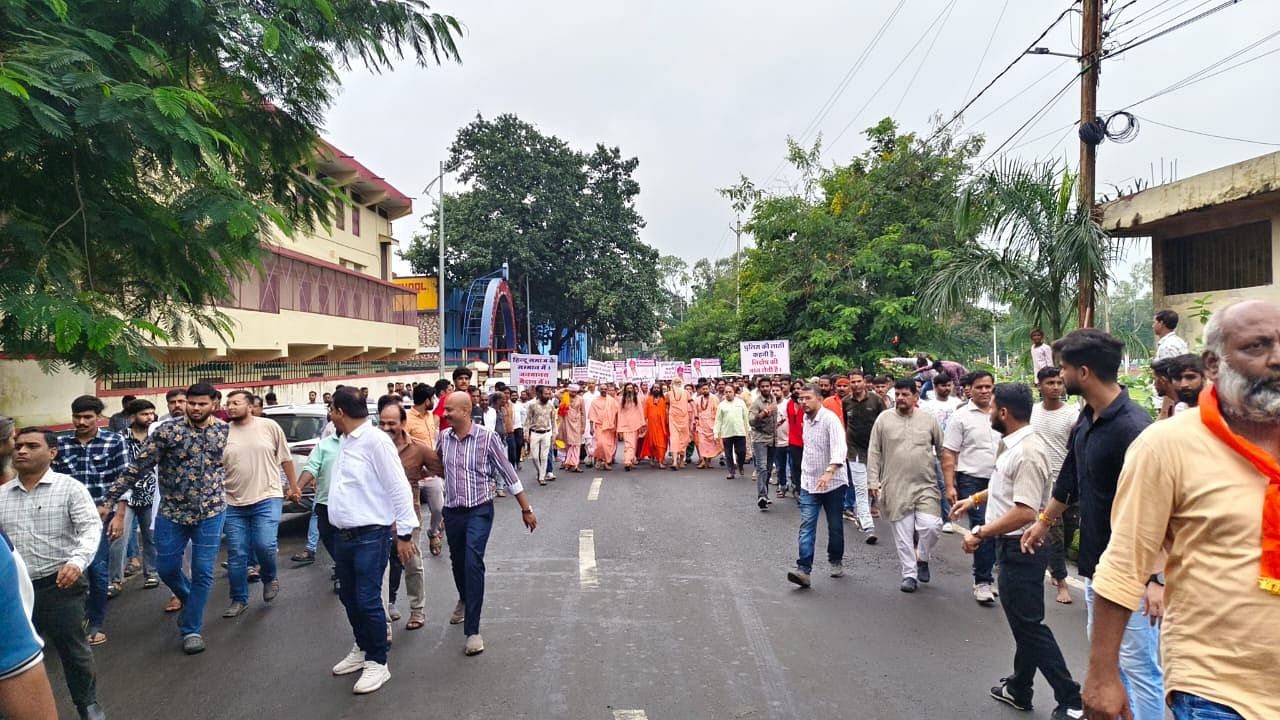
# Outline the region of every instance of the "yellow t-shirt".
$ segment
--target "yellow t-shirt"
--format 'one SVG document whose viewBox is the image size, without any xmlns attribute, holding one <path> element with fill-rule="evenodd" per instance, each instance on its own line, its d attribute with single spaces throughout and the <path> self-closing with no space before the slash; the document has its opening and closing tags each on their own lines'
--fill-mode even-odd
<svg viewBox="0 0 1280 720">
<path fill-rule="evenodd" d="M 228 505 L 240 507 L 251 505 L 266 499 L 283 497 L 281 464 L 292 459 L 286 436 L 278 423 L 267 418 L 255 417 L 244 425 L 231 422 L 223 461 L 226 476 L 225 485 L 226 501 Z"/>
<path fill-rule="evenodd" d="M 1230 706 L 1249 720 L 1280 719 L 1280 692 L 1276 691 L 1274 672 L 1280 664 L 1280 598 L 1259 589 L 1262 507 L 1268 480 L 1248 461 L 1214 436 L 1201 420 L 1199 410 L 1192 410 L 1150 426 L 1129 446 L 1112 510 L 1112 536 L 1092 579 L 1094 592 L 1120 605 L 1136 611 L 1161 548 L 1169 543 L 1162 646 L 1166 693 L 1182 691 Z"/>
</svg>

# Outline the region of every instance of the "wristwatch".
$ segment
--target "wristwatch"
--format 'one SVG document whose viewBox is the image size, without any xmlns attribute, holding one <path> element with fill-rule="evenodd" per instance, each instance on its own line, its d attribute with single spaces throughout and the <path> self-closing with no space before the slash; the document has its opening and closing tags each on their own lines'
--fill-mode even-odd
<svg viewBox="0 0 1280 720">
<path fill-rule="evenodd" d="M 527 513 L 532 513 L 533 509 L 531 505 L 526 508 L 522 509 L 522 514 Z"/>
<path fill-rule="evenodd" d="M 411 542 L 413 537 L 411 533 L 407 534 L 398 535 L 397 537 L 400 541 L 407 542 Z"/>
<path fill-rule="evenodd" d="M 1149 576 L 1147 583 L 1148 584 L 1154 583 L 1161 586 L 1165 586 L 1165 580 L 1164 573 L 1156 573 Z"/>
<path fill-rule="evenodd" d="M 982 525 L 978 525 L 970 529 L 970 534 L 979 539 L 983 539 L 981 535 Z"/>
</svg>

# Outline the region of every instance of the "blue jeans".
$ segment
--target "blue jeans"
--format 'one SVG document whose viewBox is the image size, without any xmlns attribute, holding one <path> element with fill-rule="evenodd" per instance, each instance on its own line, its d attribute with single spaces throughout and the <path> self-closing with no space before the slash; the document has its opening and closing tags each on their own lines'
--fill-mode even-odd
<svg viewBox="0 0 1280 720">
<path fill-rule="evenodd" d="M 752 443 L 752 456 L 756 480 L 758 497 L 768 497 L 768 486 L 770 470 L 776 448 L 763 443 Z"/>
<path fill-rule="evenodd" d="M 484 558 L 494 516 L 494 509 L 492 501 L 472 508 L 459 507 L 453 508 L 445 507 L 443 511 L 446 538 L 449 548 L 452 573 L 459 598 L 465 607 L 464 635 L 478 635 L 485 588 L 485 567 Z"/>
<path fill-rule="evenodd" d="M 1171 694 L 1170 704 L 1175 720 L 1244 720 L 1242 716 L 1230 707 L 1190 694 L 1176 691 Z"/>
<path fill-rule="evenodd" d="M 92 634 L 102 629 L 104 625 L 108 602 L 110 553 L 111 543 L 107 536 L 105 529 L 115 515 L 114 510 L 108 514 L 101 528 L 98 549 L 86 570 L 89 580 L 89 591 L 86 598 L 85 617 L 88 634 Z"/>
<path fill-rule="evenodd" d="M 995 562 L 995 548 L 993 539 L 988 538 L 981 541 L 973 560 L 974 584 L 993 583 L 993 570 Z M 977 492 L 988 488 L 990 478 L 981 478 L 956 471 L 956 487 L 958 498 L 963 499 Z M 983 524 L 986 509 L 985 505 L 971 507 L 967 514 L 971 528 Z"/>
<path fill-rule="evenodd" d="M 261 581 L 264 586 L 278 578 L 276 561 L 279 523 L 282 507 L 282 498 L 269 498 L 250 505 L 241 507 L 227 505 L 225 528 L 227 544 L 228 575 L 231 601 L 245 603 L 248 599 L 247 569 L 251 550 L 260 568 Z"/>
<path fill-rule="evenodd" d="M 1121 676 L 1127 691 L 1134 720 L 1161 720 L 1165 717 L 1163 673 L 1159 659 L 1159 628 L 1151 625 L 1148 617 L 1143 615 L 1140 609 L 1132 614 L 1125 629 L 1120 648 L 1119 661 Z M 1091 639 L 1093 625 L 1095 596 L 1090 579 L 1086 581 L 1087 630 Z M 1192 715 L 1188 717 L 1214 718 L 1214 715 Z"/>
<path fill-rule="evenodd" d="M 158 514 L 155 522 L 155 539 L 157 547 L 157 569 L 162 581 L 183 604 L 178 621 L 180 633 L 184 636 L 201 633 L 204 612 L 213 582 L 213 568 L 218 554 L 226 512 L 221 512 L 193 525 L 177 524 Z M 183 558 L 189 542 L 191 546 L 191 575 L 189 579 L 183 570 Z"/>
<path fill-rule="evenodd" d="M 945 482 L 940 463 L 935 457 L 934 463 L 935 467 L 936 482 L 940 493 L 942 517 L 945 522 L 950 522 L 950 514 L 952 507 L 947 497 L 945 490 Z"/>
<path fill-rule="evenodd" d="M 844 549 L 842 510 L 845 488 L 841 486 L 824 493 L 811 493 L 802 489 L 800 493 L 801 524 L 799 532 L 799 555 L 796 566 L 805 573 L 811 572 L 815 553 L 816 529 L 820 509 L 825 512 L 828 531 L 827 551 L 829 563 L 842 564 Z"/>
<path fill-rule="evenodd" d="M 316 506 L 313 502 L 312 511 L 309 518 L 308 529 L 305 547 L 306 551 L 315 554 L 320 536 L 319 531 L 318 518 Z"/>
<path fill-rule="evenodd" d="M 334 557 L 339 589 L 339 597 L 345 608 L 348 620 L 352 628 L 356 644 L 365 654 L 365 659 L 386 665 L 389 646 L 387 639 L 388 625 L 382 598 L 382 582 L 389 558 L 391 539 L 389 526 L 368 526 L 362 530 L 334 530 Z"/>
<path fill-rule="evenodd" d="M 124 581 L 125 557 L 134 557 L 133 548 L 141 530 L 142 544 L 142 563 L 144 575 L 147 579 L 156 575 L 155 564 L 156 552 L 151 520 L 154 510 L 153 506 L 135 507 L 127 504 L 125 513 L 124 528 L 125 536 L 111 543 L 109 571 L 112 583 Z"/>
</svg>

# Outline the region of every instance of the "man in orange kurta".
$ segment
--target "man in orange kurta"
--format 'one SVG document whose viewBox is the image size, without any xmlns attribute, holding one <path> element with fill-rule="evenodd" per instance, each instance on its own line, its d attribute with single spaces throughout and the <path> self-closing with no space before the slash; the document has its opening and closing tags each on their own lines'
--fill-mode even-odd
<svg viewBox="0 0 1280 720">
<path fill-rule="evenodd" d="M 678 469 L 684 466 L 686 449 L 690 443 L 692 423 L 692 408 L 690 395 L 686 388 L 677 380 L 672 385 L 670 390 L 667 394 L 668 436 L 673 458 L 673 469 Z"/>
<path fill-rule="evenodd" d="M 620 408 L 616 393 L 616 387 L 611 384 L 606 386 L 602 395 L 591 403 L 588 417 L 591 424 L 593 436 L 595 440 L 595 452 L 593 456 L 607 470 L 611 469 L 616 453 L 618 418 Z"/>
<path fill-rule="evenodd" d="M 709 462 L 717 457 L 723 451 L 722 444 L 715 436 L 715 419 L 718 407 L 718 400 L 710 394 L 710 384 L 703 383 L 698 386 L 697 392 L 698 396 L 693 400 L 694 416 L 694 434 L 699 456 L 698 468 L 703 469 L 709 467 Z"/>
<path fill-rule="evenodd" d="M 567 411 L 564 416 L 561 425 L 562 438 L 566 445 L 566 451 L 564 468 L 573 472 L 582 472 L 579 465 L 586 423 L 585 403 L 580 393 L 580 386 L 576 384 L 569 384 L 568 389 L 568 396 Z"/>
<path fill-rule="evenodd" d="M 645 450 L 641 457 L 647 457 L 653 460 L 659 468 L 663 468 L 668 445 L 668 404 L 660 386 L 654 385 L 644 405 L 644 409 L 647 428 L 645 438 Z"/>
</svg>

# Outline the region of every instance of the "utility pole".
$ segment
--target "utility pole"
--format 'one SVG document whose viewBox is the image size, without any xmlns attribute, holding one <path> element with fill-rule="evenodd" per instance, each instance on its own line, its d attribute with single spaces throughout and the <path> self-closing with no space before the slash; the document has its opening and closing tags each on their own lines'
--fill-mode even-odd
<svg viewBox="0 0 1280 720">
<path fill-rule="evenodd" d="M 529 354 L 536 354 L 537 350 L 534 343 L 534 337 L 531 322 L 531 304 L 530 281 L 528 273 L 526 273 L 526 327 L 528 339 L 527 341 L 528 351 Z"/>
<path fill-rule="evenodd" d="M 740 315 L 740 294 L 741 290 L 740 273 L 741 239 L 741 226 L 740 215 L 738 215 L 735 224 L 731 228 L 735 233 L 735 279 L 736 283 L 735 306 L 735 313 Z"/>
<path fill-rule="evenodd" d="M 438 295 L 439 357 L 439 377 L 444 379 L 446 362 L 445 357 L 445 334 L 446 330 L 445 309 L 445 223 L 444 196 L 444 179 L 443 160 L 439 164 L 438 228 L 439 236 Z"/>
<path fill-rule="evenodd" d="M 1102 9 L 1103 0 L 1083 0 L 1083 14 L 1080 65 L 1082 76 L 1079 127 L 1091 122 L 1097 117 L 1097 95 L 1101 56 L 1101 40 L 1103 16 Z M 1095 215 L 1096 179 L 1096 147 L 1081 139 L 1080 146 L 1078 207 Z M 1095 278 L 1091 272 L 1081 271 L 1079 279 L 1078 296 L 1078 320 L 1080 328 L 1093 327 L 1094 304 L 1093 287 Z"/>
</svg>

